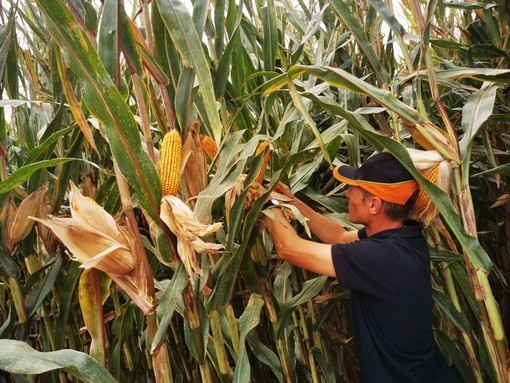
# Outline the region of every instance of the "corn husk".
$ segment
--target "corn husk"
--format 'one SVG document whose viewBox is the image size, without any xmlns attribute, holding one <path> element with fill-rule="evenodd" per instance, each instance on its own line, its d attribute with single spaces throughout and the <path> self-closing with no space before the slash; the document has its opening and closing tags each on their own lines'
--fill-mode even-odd
<svg viewBox="0 0 510 383">
<path fill-rule="evenodd" d="M 207 185 L 207 164 L 205 155 L 202 148 L 201 139 L 199 132 L 199 126 L 198 122 L 194 122 L 190 128 L 189 132 L 183 146 L 183 159 L 184 173 L 190 198 L 191 197 L 196 197 Z"/>
<path fill-rule="evenodd" d="M 230 219 L 231 211 L 236 200 L 240 196 L 244 189 L 244 183 L 246 179 L 247 175 L 245 174 L 241 174 L 234 185 L 225 193 L 225 206 L 227 226 L 230 228 Z"/>
<path fill-rule="evenodd" d="M 447 194 L 451 196 L 451 179 L 452 169 L 450 163 L 436 150 L 423 151 L 409 148 L 407 149 L 416 168 L 426 179 L 434 167 L 438 165 L 438 170 L 437 177 L 433 183 Z M 419 207 L 417 205 L 411 212 L 411 218 L 422 221 L 425 227 L 436 219 L 439 213 L 438 210 L 428 195 L 425 195 L 427 201 Z M 420 193 L 425 193 L 425 191 L 421 189 Z"/>
<path fill-rule="evenodd" d="M 13 254 L 21 241 L 26 238 L 33 228 L 35 222 L 28 217 L 31 216 L 39 216 L 40 207 L 49 199 L 49 187 L 47 183 L 26 197 L 17 208 L 11 198 L 10 198 L 5 211 L 5 215 L 3 225 L 3 237 L 4 245 L 9 254 Z"/>
<path fill-rule="evenodd" d="M 93 268 L 103 271 L 122 288 L 139 307 L 147 314 L 155 308 L 148 294 L 145 278 L 143 274 L 143 269 L 140 265 L 140 254 L 136 246 L 136 242 L 128 230 L 118 224 L 112 216 L 90 198 L 83 196 L 77 187 L 72 182 L 69 197 L 71 209 L 71 217 L 57 217 L 51 216 L 44 218 L 30 217 L 34 220 L 50 228 L 53 232 L 68 249 L 72 258 L 80 263 L 82 268 L 88 269 Z"/>
<path fill-rule="evenodd" d="M 90 197 L 90 198 L 94 199 L 96 198 L 98 194 L 98 190 L 97 181 L 93 173 L 94 172 L 90 172 L 85 175 L 82 188 L 83 192 L 83 195 Z"/>
<path fill-rule="evenodd" d="M 251 209 L 254 202 L 262 197 L 263 194 L 267 192 L 263 185 L 262 185 L 258 182 L 253 182 L 249 187 L 246 196 L 245 213 L 246 213 Z"/>
<path fill-rule="evenodd" d="M 70 251 L 74 259 L 81 263 L 82 268 L 95 268 L 119 276 L 127 275 L 133 272 L 135 265 L 128 242 L 126 238 L 127 232 L 118 225 L 112 216 L 99 206 L 81 194 L 77 187 L 72 183 L 70 195 L 71 218 L 63 218 L 51 216 L 47 219 L 34 219 L 50 228 L 59 238 Z"/>
<path fill-rule="evenodd" d="M 223 249 L 223 245 L 203 241 L 200 237 L 208 236 L 216 232 L 223 227 L 221 223 L 216 223 L 209 225 L 199 222 L 189 207 L 181 200 L 175 196 L 164 196 L 161 202 L 161 211 L 160 216 L 163 221 L 168 227 L 177 237 L 177 251 L 181 260 L 189 276 L 203 275 L 196 258 L 196 252 L 203 253 L 216 253 Z"/>
</svg>

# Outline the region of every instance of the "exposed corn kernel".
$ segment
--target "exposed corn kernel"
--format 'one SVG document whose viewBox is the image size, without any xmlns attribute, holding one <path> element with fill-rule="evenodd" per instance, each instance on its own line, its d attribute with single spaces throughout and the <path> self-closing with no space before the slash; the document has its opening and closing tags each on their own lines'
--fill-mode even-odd
<svg viewBox="0 0 510 383">
<path fill-rule="evenodd" d="M 426 208 L 426 207 L 429 202 L 430 198 L 428 194 L 422 189 L 421 188 L 414 206 L 415 210 L 420 211 Z M 439 169 L 439 163 L 435 165 L 424 175 L 430 182 L 435 184 L 437 180 Z"/>
<path fill-rule="evenodd" d="M 264 155 L 263 162 L 259 173 L 255 181 L 259 183 L 262 183 L 270 156 L 270 149 L 268 149 Z M 264 151 L 269 144 L 269 142 L 267 141 L 263 141 L 258 147 L 256 153 L 256 155 L 258 155 Z"/>
<path fill-rule="evenodd" d="M 180 179 L 180 171 L 182 159 L 182 140 L 178 131 L 175 129 L 165 134 L 161 148 L 160 155 L 159 171 L 164 195 L 169 195 L 176 196 L 178 191 Z"/>
<path fill-rule="evenodd" d="M 212 137 L 205 135 L 201 135 L 201 142 L 202 148 L 208 157 L 212 160 L 215 158 L 218 152 L 218 147 L 215 141 Z"/>
</svg>

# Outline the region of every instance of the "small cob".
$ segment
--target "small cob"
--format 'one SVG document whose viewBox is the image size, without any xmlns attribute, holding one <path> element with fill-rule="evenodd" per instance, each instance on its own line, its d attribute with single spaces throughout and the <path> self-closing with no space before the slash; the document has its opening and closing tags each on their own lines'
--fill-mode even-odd
<svg viewBox="0 0 510 383">
<path fill-rule="evenodd" d="M 264 155 L 263 162 L 259 173 L 255 181 L 261 184 L 264 178 L 266 168 L 269 161 L 270 155 L 270 150 L 267 150 L 265 154 Z M 258 147 L 255 154 L 257 156 L 263 152 L 269 144 L 269 142 L 267 141 L 263 141 Z"/>
<path fill-rule="evenodd" d="M 426 208 L 429 202 L 430 198 L 426 192 L 421 188 L 418 196 L 414 204 L 414 209 L 417 211 L 421 211 Z M 438 177 L 439 167 L 440 163 L 436 163 L 425 175 L 425 178 L 435 185 Z"/>
<path fill-rule="evenodd" d="M 215 141 L 212 137 L 205 135 L 201 135 L 201 142 L 202 148 L 210 160 L 214 160 L 218 152 L 218 147 Z"/>
<path fill-rule="evenodd" d="M 178 131 L 174 129 L 173 130 L 165 134 L 161 148 L 160 155 L 159 171 L 164 195 L 169 195 L 176 196 L 179 188 L 180 174 L 182 158 L 182 140 Z"/>
</svg>

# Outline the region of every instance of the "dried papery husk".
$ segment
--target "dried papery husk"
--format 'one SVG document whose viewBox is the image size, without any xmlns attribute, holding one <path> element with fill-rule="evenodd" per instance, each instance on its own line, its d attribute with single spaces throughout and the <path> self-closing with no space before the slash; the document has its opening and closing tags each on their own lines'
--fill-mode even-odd
<svg viewBox="0 0 510 383">
<path fill-rule="evenodd" d="M 37 219 L 37 221 L 49 227 L 68 249 L 73 259 L 81 263 L 81 267 L 86 269 L 91 268 L 95 268 L 110 274 L 121 276 L 128 275 L 132 273 L 136 264 L 129 248 L 126 240 L 120 236 L 113 238 L 98 230 L 79 223 L 71 218 L 62 218 L 50 216 L 48 219 Z"/>
<path fill-rule="evenodd" d="M 267 191 L 259 182 L 253 182 L 249 187 L 248 191 L 246 195 L 245 213 L 247 213 L 251 209 L 254 202 L 262 197 Z"/>
<path fill-rule="evenodd" d="M 95 200 L 98 194 L 98 190 L 97 181 L 93 173 L 93 172 L 90 171 L 85 175 L 82 188 L 83 192 L 83 195 L 89 197 L 94 200 Z"/>
<path fill-rule="evenodd" d="M 177 240 L 177 252 L 186 269 L 189 276 L 203 275 L 196 258 L 196 252 L 213 254 L 218 252 L 224 248 L 224 245 L 206 242 L 199 237 L 211 235 L 221 229 L 223 225 L 220 223 L 214 223 L 209 225 L 201 223 L 195 216 L 190 208 L 181 200 L 177 197 L 173 196 L 164 196 L 161 202 L 161 211 L 160 216 L 163 221 L 176 236 Z"/>
<path fill-rule="evenodd" d="M 17 205 L 15 204 L 14 199 L 11 194 L 9 195 L 3 207 L 2 212 L 2 242 L 4 247 L 9 254 L 13 254 L 13 247 L 15 246 L 12 242 L 12 240 L 8 239 L 7 231 L 9 230 L 9 222 L 12 221 L 17 209 Z"/>
<path fill-rule="evenodd" d="M 417 126 L 411 125 L 407 125 L 406 128 L 411 134 L 416 143 L 427 150 L 422 152 L 433 152 L 440 153 L 434 148 L 441 147 L 443 153 L 447 156 L 446 160 L 450 161 L 456 166 L 460 163 L 460 159 L 456 144 L 456 142 L 452 142 L 448 134 L 436 126 L 429 122 L 425 122 L 421 128 L 427 132 L 428 137 L 425 137 L 419 130 Z M 433 140 L 434 145 L 430 144 Z"/>
<path fill-rule="evenodd" d="M 444 159 L 440 153 L 434 150 L 424 151 L 413 149 L 407 149 L 415 166 L 423 176 L 447 194 L 451 196 L 451 175 L 452 171 L 450 163 Z M 421 189 L 416 202 L 410 214 L 411 218 L 422 221 L 425 227 L 437 218 L 439 213 L 437 208 L 432 201 L 424 189 Z"/>
<path fill-rule="evenodd" d="M 49 187 L 48 182 L 41 187 L 26 197 L 17 208 L 13 209 L 12 201 L 7 209 L 3 225 L 3 239 L 6 250 L 11 254 L 14 253 L 19 243 L 28 236 L 34 226 L 35 222 L 28 217 L 33 216 L 38 216 L 39 214 L 40 207 L 47 198 Z"/>
<path fill-rule="evenodd" d="M 51 229 L 54 233 L 70 251 L 74 259 L 81 263 L 82 268 L 95 268 L 116 275 L 128 275 L 132 273 L 136 264 L 126 237 L 129 233 L 124 229 L 117 225 L 113 217 L 98 205 L 80 193 L 75 185 L 71 184 L 70 202 L 71 210 L 71 218 L 50 216 L 46 219 L 32 218 Z"/>
<path fill-rule="evenodd" d="M 34 217 L 32 219 L 50 228 L 71 253 L 71 257 L 81 263 L 81 267 L 87 269 L 93 268 L 103 271 L 123 289 L 133 301 L 141 308 L 144 313 L 148 313 L 154 310 L 154 303 L 149 296 L 145 273 L 140 261 L 141 255 L 136 246 L 136 242 L 131 233 L 124 227 L 118 224 L 112 216 L 90 198 L 83 195 L 75 185 L 71 182 L 71 191 L 69 195 L 69 200 L 71 208 L 71 217 L 58 217 L 50 216 L 46 219 Z"/>
<path fill-rule="evenodd" d="M 54 256 L 58 242 L 56 237 L 53 233 L 48 227 L 41 223 L 37 222 L 37 228 L 38 236 L 41 240 L 46 250 L 45 255 Z M 36 215 L 40 218 L 45 218 L 50 215 L 53 209 L 53 205 L 50 196 L 49 192 L 45 194 L 44 199 L 40 205 L 38 215 Z"/>
<path fill-rule="evenodd" d="M 201 191 L 207 187 L 207 164 L 205 154 L 202 147 L 201 138 L 199 132 L 199 124 L 195 121 L 190 128 L 186 139 L 183 146 L 183 159 L 184 173 L 187 185 L 188 191 L 190 197 L 196 197 Z"/>
</svg>

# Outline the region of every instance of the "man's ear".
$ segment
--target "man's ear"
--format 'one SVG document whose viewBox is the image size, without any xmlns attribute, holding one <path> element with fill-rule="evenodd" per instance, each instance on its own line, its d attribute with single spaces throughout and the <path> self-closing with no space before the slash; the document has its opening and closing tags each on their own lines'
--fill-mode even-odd
<svg viewBox="0 0 510 383">
<path fill-rule="evenodd" d="M 369 201 L 368 206 L 368 208 L 369 214 L 373 215 L 377 215 L 381 210 L 382 208 L 382 200 L 378 197 L 372 196 Z"/>
</svg>

